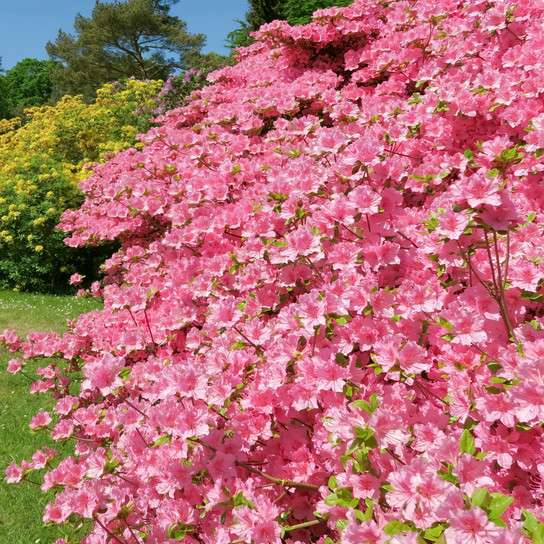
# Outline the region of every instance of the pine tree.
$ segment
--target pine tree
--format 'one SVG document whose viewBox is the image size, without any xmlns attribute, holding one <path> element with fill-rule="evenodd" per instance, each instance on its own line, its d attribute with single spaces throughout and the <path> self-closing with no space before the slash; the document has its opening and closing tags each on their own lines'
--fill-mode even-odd
<svg viewBox="0 0 544 544">
<path fill-rule="evenodd" d="M 47 43 L 46 49 L 51 59 L 59 61 L 61 66 L 52 72 L 52 79 L 65 92 L 81 94 L 92 96 L 95 90 L 105 83 L 132 77 L 139 79 L 165 79 L 176 70 L 190 67 L 190 62 L 199 52 L 205 41 L 205 36 L 186 32 L 186 23 L 177 17 L 169 15 L 170 7 L 180 0 L 117 0 L 111 3 L 104 3 L 97 0 L 90 19 L 77 14 L 74 24 L 76 36 L 59 31 L 56 41 Z"/>
</svg>

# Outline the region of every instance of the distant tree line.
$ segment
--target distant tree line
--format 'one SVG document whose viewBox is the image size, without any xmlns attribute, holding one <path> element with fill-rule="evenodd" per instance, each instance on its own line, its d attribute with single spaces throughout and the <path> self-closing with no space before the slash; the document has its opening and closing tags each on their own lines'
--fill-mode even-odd
<svg viewBox="0 0 544 544">
<path fill-rule="evenodd" d="M 50 60 L 24 59 L 5 72 L 0 68 L 0 120 L 24 116 L 24 109 L 47 104 L 53 105 L 66 94 L 82 95 L 88 103 L 96 99 L 96 90 L 107 83 L 134 78 L 139 80 L 166 79 L 177 73 L 200 70 L 206 73 L 223 65 L 234 63 L 233 58 L 215 53 L 202 54 L 201 50 L 205 43 L 205 35 L 188 33 L 186 22 L 170 14 L 170 8 L 180 0 L 118 0 L 107 2 L 97 1 L 90 17 L 76 15 L 73 34 L 60 29 L 55 41 L 45 45 Z M 250 34 L 262 25 L 277 19 L 285 20 L 292 25 L 304 24 L 310 21 L 314 10 L 335 6 L 347 6 L 354 0 L 249 0 L 245 21 L 238 21 L 239 27 L 231 33 L 226 41 L 232 52 L 237 47 L 250 44 L 252 40 Z"/>
<path fill-rule="evenodd" d="M 214 53 L 204 55 L 200 52 L 205 43 L 205 36 L 201 34 L 191 34 L 186 29 L 187 23 L 170 14 L 170 8 L 180 0 L 116 0 L 112 2 L 97 1 L 90 17 L 76 15 L 73 34 L 60 29 L 55 41 L 47 43 L 46 50 L 51 60 L 25 59 L 9 70 L 0 74 L 0 119 L 20 116 L 25 108 L 55 102 L 66 94 L 81 95 L 90 102 L 95 98 L 97 90 L 104 84 L 133 78 L 141 80 L 166 79 L 175 73 L 197 67 L 203 63 L 212 68 L 226 62 L 228 58 Z"/>
</svg>

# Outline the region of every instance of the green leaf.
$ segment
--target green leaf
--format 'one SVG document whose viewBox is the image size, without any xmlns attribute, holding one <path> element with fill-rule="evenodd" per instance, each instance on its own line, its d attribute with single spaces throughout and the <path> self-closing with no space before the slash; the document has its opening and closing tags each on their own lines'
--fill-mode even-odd
<svg viewBox="0 0 544 544">
<path fill-rule="evenodd" d="M 439 524 L 435 526 L 431 527 L 425 531 L 423 537 L 428 540 L 432 542 L 436 542 L 439 537 L 443 534 L 444 530 L 444 529 L 443 525 Z"/>
<path fill-rule="evenodd" d="M 486 177 L 494 178 L 499 176 L 500 172 L 497 168 L 493 168 L 495 169 L 491 169 L 486 175 Z"/>
<path fill-rule="evenodd" d="M 533 544 L 544 544 L 544 523 L 540 523 L 537 528 L 536 528 L 532 534 L 533 542 Z"/>
<path fill-rule="evenodd" d="M 130 379 L 130 376 L 132 369 L 131 367 L 124 367 L 118 374 L 120 378 L 124 381 L 126 381 Z"/>
<path fill-rule="evenodd" d="M 332 506 L 337 505 L 337 506 L 353 508 L 357 507 L 360 499 L 353 498 L 351 490 L 347 488 L 337 488 L 335 492 L 329 495 L 325 500 L 325 504 Z"/>
<path fill-rule="evenodd" d="M 476 506 L 486 509 L 490 503 L 492 498 L 487 487 L 482 487 L 474 491 L 471 500 L 471 505 Z"/>
<path fill-rule="evenodd" d="M 355 515 L 356 519 L 360 522 L 368 521 L 372 519 L 373 513 L 373 505 L 371 505 L 371 506 L 367 508 L 365 512 L 364 512 L 360 510 L 354 510 Z"/>
<path fill-rule="evenodd" d="M 386 525 L 383 530 L 387 535 L 392 536 L 402 533 L 406 531 L 411 531 L 412 529 L 411 527 L 400 520 L 393 520 Z"/>
<path fill-rule="evenodd" d="M 486 364 L 486 365 L 493 374 L 495 374 L 503 367 L 496 361 L 491 361 L 487 363 Z"/>
<path fill-rule="evenodd" d="M 510 504 L 514 501 L 514 497 L 508 496 L 504 494 L 495 492 L 491 494 L 492 499 L 489 505 L 489 512 L 488 512 L 490 520 L 495 520 L 501 516 L 506 510 Z"/>
<path fill-rule="evenodd" d="M 350 316 L 338 316 L 333 318 L 336 323 L 341 326 L 343 326 L 347 324 L 351 319 L 348 317 Z"/>
<path fill-rule="evenodd" d="M 151 447 L 153 448 L 158 447 L 166 443 L 170 443 L 171 439 L 169 436 L 161 436 L 153 443 Z"/>
<path fill-rule="evenodd" d="M 116 467 L 120 465 L 120 461 L 118 460 L 112 460 L 114 461 L 109 461 L 105 463 L 104 469 L 104 473 L 107 474 L 114 474 L 116 471 Z"/>
<path fill-rule="evenodd" d="M 447 320 L 443 317 L 441 316 L 439 319 L 438 324 L 442 327 L 451 332 L 455 331 L 454 330 L 453 325 Z"/>
<path fill-rule="evenodd" d="M 524 522 L 524 526 L 528 531 L 532 533 L 538 528 L 539 522 L 535 515 L 531 512 L 527 510 L 522 510 L 522 521 Z"/>
<path fill-rule="evenodd" d="M 463 154 L 466 158 L 470 160 L 474 158 L 474 154 L 472 150 L 470 149 L 466 149 Z"/>
<path fill-rule="evenodd" d="M 467 453 L 474 456 L 476 450 L 475 445 L 475 439 L 469 429 L 465 429 L 461 435 L 460 444 L 460 451 L 463 453 Z"/>
<path fill-rule="evenodd" d="M 522 290 L 521 295 L 524 299 L 534 302 L 544 302 L 544 297 L 541 293 L 537 293 L 525 290 Z"/>
</svg>

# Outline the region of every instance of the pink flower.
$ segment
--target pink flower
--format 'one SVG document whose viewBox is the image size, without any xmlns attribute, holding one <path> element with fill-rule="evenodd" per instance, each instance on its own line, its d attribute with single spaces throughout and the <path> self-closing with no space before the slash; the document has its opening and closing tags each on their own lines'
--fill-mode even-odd
<svg viewBox="0 0 544 544">
<path fill-rule="evenodd" d="M 452 512 L 450 523 L 444 534 L 447 542 L 453 544 L 492 544 L 501 533 L 501 528 L 489 521 L 486 512 L 479 508 L 474 507 L 468 510 L 459 510 Z"/>
<path fill-rule="evenodd" d="M 384 544 L 389 536 L 382 532 L 376 522 L 372 520 L 363 522 L 358 525 L 354 518 L 352 521 L 342 533 L 341 540 L 340 539 L 341 544 L 359 544 L 363 542 L 370 544 Z"/>
<path fill-rule="evenodd" d="M 7 371 L 13 374 L 14 374 L 18 373 L 21 369 L 22 367 L 26 365 L 26 361 L 23 360 L 19 358 L 15 358 L 17 359 L 11 359 L 8 363 L 7 367 Z"/>
<path fill-rule="evenodd" d="M 13 460 L 5 470 L 6 478 L 6 482 L 11 483 L 17 483 L 21 481 L 23 477 L 23 472 L 22 468 L 17 465 Z"/>
<path fill-rule="evenodd" d="M 453 210 L 449 210 L 444 213 L 438 215 L 438 227 L 436 230 L 437 233 L 445 236 L 453 240 L 457 239 L 462 235 L 466 228 L 469 221 L 469 218 L 465 212 L 454 212 Z"/>
<path fill-rule="evenodd" d="M 47 427 L 52 420 L 48 412 L 41 412 L 34 416 L 29 426 L 32 430 L 39 430 L 43 428 Z"/>
<path fill-rule="evenodd" d="M 418 459 L 410 465 L 406 465 L 389 475 L 389 482 L 393 486 L 393 490 L 387 493 L 387 500 L 390 506 L 399 509 L 406 518 L 414 521 L 417 527 L 424 528 L 430 527 L 437 518 L 435 512 L 448 497 L 449 493 L 452 489 L 452 484 L 446 482 L 431 470 L 426 469 L 423 461 Z"/>
<path fill-rule="evenodd" d="M 81 283 L 83 279 L 83 278 L 80 274 L 76 273 L 70 276 L 70 284 L 73 285 L 77 285 Z"/>
</svg>

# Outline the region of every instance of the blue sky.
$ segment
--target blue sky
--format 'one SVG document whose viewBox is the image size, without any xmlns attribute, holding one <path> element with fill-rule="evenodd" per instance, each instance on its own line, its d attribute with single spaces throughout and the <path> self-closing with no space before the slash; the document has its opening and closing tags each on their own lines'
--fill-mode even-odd
<svg viewBox="0 0 544 544">
<path fill-rule="evenodd" d="M 73 21 L 78 12 L 85 16 L 90 16 L 96 0 L 0 0 L 1 9 L 0 22 L 0 57 L 2 57 L 2 67 L 7 70 L 24 58 L 48 59 L 44 45 L 49 41 L 54 41 L 61 27 L 65 32 L 73 33 Z M 247 0 L 182 0 L 172 8 L 170 13 L 187 22 L 187 30 L 192 33 L 203 33 L 208 37 L 204 53 L 212 51 L 225 55 L 224 41 L 228 33 L 238 26 L 236 19 L 243 19 L 248 8 Z"/>
</svg>

